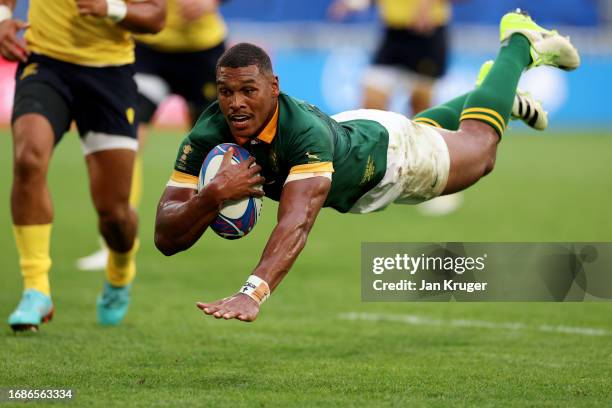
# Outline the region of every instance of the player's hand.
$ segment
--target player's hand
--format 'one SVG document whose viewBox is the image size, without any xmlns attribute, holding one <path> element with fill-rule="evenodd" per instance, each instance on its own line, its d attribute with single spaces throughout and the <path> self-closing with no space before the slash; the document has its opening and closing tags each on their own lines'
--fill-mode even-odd
<svg viewBox="0 0 612 408">
<path fill-rule="evenodd" d="M 261 166 L 254 164 L 256 158 L 252 157 L 240 163 L 235 165 L 231 163 L 233 153 L 233 149 L 231 148 L 224 154 L 222 162 L 217 173 L 209 185 L 217 191 L 218 196 L 222 201 L 231 200 L 240 200 L 251 196 L 262 197 L 264 193 L 260 186 L 264 183 L 265 179 L 259 175 L 261 170 Z"/>
<path fill-rule="evenodd" d="M 178 0 L 179 12 L 182 18 L 187 22 L 192 22 L 196 20 L 205 14 L 213 13 L 217 11 L 219 0 Z"/>
<path fill-rule="evenodd" d="M 105 17 L 108 15 L 108 8 L 106 0 L 76 0 L 78 10 L 80 15 L 84 16 Z"/>
<path fill-rule="evenodd" d="M 211 315 L 218 319 L 222 318 L 227 320 L 232 319 L 236 319 L 247 322 L 253 321 L 256 319 L 260 309 L 259 304 L 249 296 L 241 293 L 236 294 L 236 295 L 210 303 L 197 302 L 196 306 L 206 314 Z"/>
<path fill-rule="evenodd" d="M 20 30 L 28 28 L 29 24 L 19 20 L 8 19 L 0 22 L 0 54 L 7 60 L 12 61 L 27 62 L 30 52 L 25 41 L 17 36 L 17 34 Z"/>
</svg>

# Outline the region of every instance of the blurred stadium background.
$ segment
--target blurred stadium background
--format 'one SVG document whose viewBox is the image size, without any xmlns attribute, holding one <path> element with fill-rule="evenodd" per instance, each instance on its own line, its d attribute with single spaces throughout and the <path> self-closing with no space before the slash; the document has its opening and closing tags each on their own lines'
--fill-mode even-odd
<svg viewBox="0 0 612 408">
<path fill-rule="evenodd" d="M 436 101 L 444 101 L 472 88 L 479 67 L 485 59 L 495 58 L 498 47 L 497 26 L 500 16 L 509 10 L 518 7 L 528 10 L 535 20 L 545 26 L 551 24 L 569 34 L 580 50 L 583 62 L 579 72 L 568 75 L 554 70 L 535 70 L 525 75 L 520 86 L 529 90 L 544 103 L 549 111 L 552 126 L 563 129 L 604 128 L 612 126 L 612 106 L 607 99 L 612 92 L 612 82 L 608 79 L 612 68 L 612 2 L 608 0 L 540 0 L 536 1 L 516 0 L 462 0 L 454 2 L 451 24 L 452 57 L 447 76 L 436 85 Z M 228 22 L 230 42 L 251 41 L 263 46 L 271 53 L 283 90 L 292 95 L 309 101 L 329 114 L 359 107 L 361 93 L 360 80 L 381 32 L 378 16 L 374 8 L 352 15 L 345 23 L 334 23 L 328 17 L 329 0 L 290 1 L 276 0 L 233 0 L 225 3 L 221 10 Z M 13 66 L 4 62 L 0 64 L 0 123 L 6 123 L 9 117 L 12 100 Z M 159 113 L 158 123 L 168 125 L 182 124 L 180 100 L 170 99 Z M 392 110 L 406 112 L 407 96 L 399 93 L 393 100 Z M 25 17 L 28 1 L 19 1 L 17 14 Z"/>
<path fill-rule="evenodd" d="M 264 307 L 257 322 L 250 325 L 206 319 L 195 309 L 194 301 L 218 299 L 235 291 L 253 267 L 275 222 L 275 203 L 265 200 L 262 219 L 249 238 L 230 242 L 208 233 L 192 250 L 166 259 L 153 247 L 152 236 L 155 207 L 170 172 L 183 131 L 183 105 L 177 97 L 167 101 L 157 119 L 159 128 L 144 151 L 145 191 L 140 213 L 141 247 L 133 304 L 124 325 L 115 330 L 96 327 L 94 302 L 101 285 L 102 274 L 76 271 L 74 261 L 97 247 L 95 215 L 90 203 L 83 160 L 75 134 L 65 138 L 51 163 L 50 184 L 55 206 L 51 278 L 57 317 L 36 336 L 13 336 L 6 325 L 0 340 L 0 387 L 76 388 L 78 405 L 194 406 L 326 406 L 330 405 L 441 406 L 612 406 L 612 303 L 545 304 L 521 303 L 361 303 L 360 298 L 360 243 L 390 241 L 612 241 L 612 160 L 612 80 L 612 2 L 605 0 L 468 0 L 455 2 L 452 24 L 452 57 L 449 72 L 435 87 L 438 102 L 471 88 L 482 60 L 495 57 L 498 46 L 497 22 L 503 13 L 518 6 L 528 9 L 538 22 L 558 27 L 570 35 L 582 53 L 583 67 L 567 74 L 541 68 L 525 75 L 522 86 L 541 98 L 550 112 L 551 128 L 543 136 L 514 123 L 501 144 L 496 171 L 465 193 L 464 206 L 446 217 L 426 218 L 406 206 L 393 206 L 385 212 L 365 216 L 339 215 L 331 210 L 322 211 L 305 250 L 284 282 Z M 230 28 L 230 43 L 251 40 L 269 49 L 284 91 L 318 105 L 328 113 L 359 107 L 360 77 L 382 30 L 374 10 L 355 15 L 346 23 L 333 23 L 326 18 L 329 1 L 231 0 L 221 8 Z M 19 299 L 21 284 L 10 222 L 11 144 L 8 123 L 13 94 L 13 65 L 2 61 L 0 65 L 0 272 L 0 319 L 5 319 Z M 405 112 L 405 95 L 395 95 L 393 109 Z M 28 2 L 19 1 L 18 14 L 23 14 Z"/>
</svg>

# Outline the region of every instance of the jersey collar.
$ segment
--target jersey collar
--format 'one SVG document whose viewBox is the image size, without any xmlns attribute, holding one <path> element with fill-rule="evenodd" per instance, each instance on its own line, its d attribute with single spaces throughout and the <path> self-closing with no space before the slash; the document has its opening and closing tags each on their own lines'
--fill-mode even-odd
<svg viewBox="0 0 612 408">
<path fill-rule="evenodd" d="M 272 143 L 272 142 L 276 134 L 278 122 L 279 112 L 279 103 L 277 100 L 277 104 L 274 115 L 261 132 L 256 138 L 268 144 Z"/>
</svg>

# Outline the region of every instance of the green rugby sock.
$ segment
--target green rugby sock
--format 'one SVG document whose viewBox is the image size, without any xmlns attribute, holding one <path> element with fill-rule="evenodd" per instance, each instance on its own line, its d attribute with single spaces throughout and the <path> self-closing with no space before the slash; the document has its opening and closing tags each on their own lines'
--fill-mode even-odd
<svg viewBox="0 0 612 408">
<path fill-rule="evenodd" d="M 413 117 L 413 121 L 419 123 L 455 131 L 459 129 L 459 120 L 466 100 L 470 93 L 466 93 L 445 103 L 428 109 L 419 113 Z"/>
<path fill-rule="evenodd" d="M 524 69 L 531 63 L 530 44 L 526 37 L 520 34 L 514 34 L 500 50 L 496 59 L 490 71 L 480 86 L 469 94 L 466 100 L 461 114 L 460 121 L 467 119 L 473 119 L 481 121 L 491 126 L 501 137 L 509 120 L 519 79 Z"/>
</svg>

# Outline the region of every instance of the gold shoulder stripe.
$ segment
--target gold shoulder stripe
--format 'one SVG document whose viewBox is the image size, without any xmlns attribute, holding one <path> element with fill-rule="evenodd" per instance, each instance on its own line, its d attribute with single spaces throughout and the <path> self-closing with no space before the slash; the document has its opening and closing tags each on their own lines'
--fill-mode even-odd
<svg viewBox="0 0 612 408">
<path fill-rule="evenodd" d="M 504 132 L 503 128 L 501 126 L 496 120 L 491 117 L 487 115 L 477 114 L 463 114 L 465 115 L 461 116 L 460 121 L 462 121 L 466 119 L 476 119 L 481 120 L 489 124 L 498 130 L 498 131 L 501 136 Z"/>
<path fill-rule="evenodd" d="M 291 168 L 289 174 L 295 174 L 313 172 L 334 172 L 333 163 L 331 162 L 320 162 L 322 163 L 317 163 L 298 165 Z"/>
<path fill-rule="evenodd" d="M 416 118 L 412 120 L 415 122 L 430 125 L 438 128 L 442 128 L 442 127 L 439 123 L 432 119 L 424 117 L 419 117 L 421 118 Z"/>
<path fill-rule="evenodd" d="M 474 107 L 463 110 L 462 115 L 468 113 L 484 113 L 489 114 L 493 116 L 497 119 L 504 129 L 506 126 L 505 120 L 502 117 L 497 111 L 488 108 L 484 108 Z"/>
<path fill-rule="evenodd" d="M 198 178 L 199 177 L 188 174 L 174 170 L 171 175 L 170 179 L 175 182 L 182 183 L 197 184 L 198 182 Z"/>
</svg>

